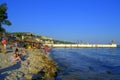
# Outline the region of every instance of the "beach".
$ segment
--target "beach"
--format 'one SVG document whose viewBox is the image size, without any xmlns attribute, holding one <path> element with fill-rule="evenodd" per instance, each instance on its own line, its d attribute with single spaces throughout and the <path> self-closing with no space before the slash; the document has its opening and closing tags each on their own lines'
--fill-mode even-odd
<svg viewBox="0 0 120 80">
<path fill-rule="evenodd" d="M 43 50 L 41 49 L 42 50 L 38 49 L 34 49 L 30 50 L 31 49 L 26 49 L 27 57 L 25 61 L 21 61 L 15 62 L 12 61 L 11 58 L 13 55 L 14 51 L 8 52 L 4 54 L 5 53 L 0 53 L 0 79 L 3 80 L 44 80 L 48 79 L 51 80 L 55 80 L 55 74 L 57 70 L 56 67 L 56 63 L 51 60 L 47 55 L 45 55 Z"/>
</svg>

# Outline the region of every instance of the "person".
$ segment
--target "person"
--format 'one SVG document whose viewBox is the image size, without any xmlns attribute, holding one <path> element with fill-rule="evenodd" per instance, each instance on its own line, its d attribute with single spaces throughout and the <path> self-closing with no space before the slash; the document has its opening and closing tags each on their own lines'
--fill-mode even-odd
<svg viewBox="0 0 120 80">
<path fill-rule="evenodd" d="M 21 50 L 21 57 L 22 61 L 24 61 L 28 58 L 28 54 L 25 50 L 25 47 L 22 47 Z"/>
<path fill-rule="evenodd" d="M 6 53 L 6 46 L 7 42 L 3 37 L 1 42 L 2 44 L 2 53 Z"/>
<path fill-rule="evenodd" d="M 49 54 L 48 53 L 51 48 L 48 46 L 46 45 L 44 46 L 45 54 Z"/>
<path fill-rule="evenodd" d="M 22 47 L 21 50 L 23 55 L 25 55 L 26 54 L 25 47 Z"/>
<path fill-rule="evenodd" d="M 4 44 L 4 48 L 6 51 L 6 46 L 7 42 L 3 37 L 2 42 L 3 46 Z"/>
<path fill-rule="evenodd" d="M 20 55 L 18 50 L 17 47 L 13 56 L 13 61 L 21 61 Z"/>
</svg>

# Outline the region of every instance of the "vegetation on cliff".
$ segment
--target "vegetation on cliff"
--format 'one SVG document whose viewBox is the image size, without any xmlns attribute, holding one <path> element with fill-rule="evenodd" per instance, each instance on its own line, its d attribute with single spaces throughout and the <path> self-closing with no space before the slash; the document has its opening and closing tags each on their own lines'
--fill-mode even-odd
<svg viewBox="0 0 120 80">
<path fill-rule="evenodd" d="M 54 44 L 76 44 L 73 42 L 65 41 L 59 40 L 53 40 L 54 42 Z"/>
</svg>

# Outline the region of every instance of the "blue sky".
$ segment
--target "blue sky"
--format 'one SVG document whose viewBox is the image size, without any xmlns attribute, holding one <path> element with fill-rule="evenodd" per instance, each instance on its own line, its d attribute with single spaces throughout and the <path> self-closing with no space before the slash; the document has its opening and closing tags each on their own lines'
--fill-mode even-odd
<svg viewBox="0 0 120 80">
<path fill-rule="evenodd" d="M 8 7 L 8 11 L 9 20 L 11 20 L 12 24 L 12 26 L 10 27 L 4 26 L 4 29 L 5 27 L 7 31 L 12 32 L 30 32 L 39 34 L 52 37 L 55 39 L 63 40 L 68 41 L 80 41 L 92 43 L 110 43 L 112 39 L 116 40 L 117 43 L 120 43 L 120 35 L 119 37 L 120 31 L 120 0 L 0 0 L 0 3 L 5 2 L 7 3 Z"/>
</svg>

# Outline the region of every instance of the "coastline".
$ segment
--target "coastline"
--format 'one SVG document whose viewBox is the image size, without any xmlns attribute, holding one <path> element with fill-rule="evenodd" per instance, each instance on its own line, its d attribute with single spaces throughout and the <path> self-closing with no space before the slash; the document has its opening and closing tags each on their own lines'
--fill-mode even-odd
<svg viewBox="0 0 120 80">
<path fill-rule="evenodd" d="M 0 57 L 3 57 L 1 58 L 0 59 L 0 64 L 3 64 L 1 65 L 0 66 L 0 78 L 3 79 L 8 80 L 12 80 L 16 79 L 16 80 L 20 79 L 25 80 L 44 80 L 48 79 L 51 80 L 55 80 L 56 73 L 57 71 L 57 67 L 56 69 L 57 64 L 47 56 L 45 55 L 43 50 L 35 49 L 32 50 L 28 49 L 27 50 L 28 56 L 27 60 L 29 61 L 23 61 L 14 63 L 9 60 L 11 58 L 9 57 L 13 55 L 13 52 L 5 53 L 7 54 L 1 53 L 0 52 Z"/>
</svg>

